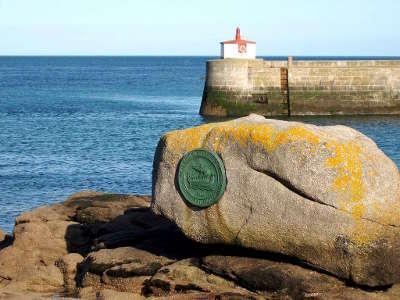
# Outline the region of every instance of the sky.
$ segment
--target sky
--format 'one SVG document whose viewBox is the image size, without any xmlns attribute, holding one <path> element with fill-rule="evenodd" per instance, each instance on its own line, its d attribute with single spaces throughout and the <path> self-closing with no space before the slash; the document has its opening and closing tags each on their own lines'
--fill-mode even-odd
<svg viewBox="0 0 400 300">
<path fill-rule="evenodd" d="M 233 38 L 236 26 L 240 26 L 243 38 L 256 41 L 258 56 L 304 55 L 385 56 L 400 56 L 400 0 L 394 0 L 274 0 L 250 0 L 244 1 L 230 0 L 82 0 L 0 0 L 0 55 L 219 55 L 219 42 Z"/>
</svg>

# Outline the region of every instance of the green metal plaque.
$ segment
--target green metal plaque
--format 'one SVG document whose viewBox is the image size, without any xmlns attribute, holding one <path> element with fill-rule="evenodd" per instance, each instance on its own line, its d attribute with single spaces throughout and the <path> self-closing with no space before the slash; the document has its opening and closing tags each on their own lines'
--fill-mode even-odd
<svg viewBox="0 0 400 300">
<path fill-rule="evenodd" d="M 224 193 L 227 182 L 224 164 L 220 157 L 214 152 L 203 149 L 198 149 L 190 152 L 185 155 L 180 162 L 178 169 L 178 186 L 182 196 L 189 203 L 194 206 L 204 208 L 217 203 Z"/>
</svg>

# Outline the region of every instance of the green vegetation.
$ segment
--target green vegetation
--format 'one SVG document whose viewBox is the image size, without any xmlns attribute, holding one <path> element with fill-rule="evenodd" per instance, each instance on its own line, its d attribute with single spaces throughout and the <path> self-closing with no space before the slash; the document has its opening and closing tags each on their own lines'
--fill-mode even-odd
<svg viewBox="0 0 400 300">
<path fill-rule="evenodd" d="M 221 107 L 226 110 L 228 116 L 244 116 L 250 113 L 256 111 L 257 107 L 255 103 L 245 103 L 227 99 L 236 97 L 227 93 L 219 92 L 209 92 L 207 96 L 207 101 L 211 104 L 217 105 L 217 106 Z"/>
<path fill-rule="evenodd" d="M 390 96 L 381 91 L 346 91 L 324 90 L 315 90 L 311 91 L 301 90 L 293 90 L 290 95 L 292 101 L 301 100 L 305 101 L 322 100 L 322 101 L 327 100 L 331 100 L 336 99 L 339 101 L 347 100 L 350 101 L 365 100 L 375 98 L 386 98 Z"/>
</svg>

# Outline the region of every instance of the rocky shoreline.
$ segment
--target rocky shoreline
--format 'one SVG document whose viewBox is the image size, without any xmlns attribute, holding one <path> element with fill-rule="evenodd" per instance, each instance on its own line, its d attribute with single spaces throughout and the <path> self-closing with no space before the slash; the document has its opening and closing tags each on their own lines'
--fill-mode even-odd
<svg viewBox="0 0 400 300">
<path fill-rule="evenodd" d="M 17 216 L 12 236 L 0 232 L 0 299 L 77 299 L 372 299 L 400 299 L 400 219 L 400 175 L 396 165 L 367 137 L 353 129 L 343 126 L 322 126 L 266 119 L 256 114 L 244 118 L 220 123 L 212 123 L 167 133 L 160 140 L 154 157 L 152 196 L 120 195 L 86 191 L 74 194 L 64 202 L 38 208 Z"/>
<path fill-rule="evenodd" d="M 0 233 L 0 299 L 47 299 L 56 297 L 94 299 L 234 299 L 400 299 L 400 284 L 370 288 L 356 285 L 350 281 L 344 281 L 324 271 L 309 266 L 303 262 L 291 257 L 230 246 L 199 244 L 185 237 L 173 222 L 151 213 L 149 196 L 118 195 L 86 191 L 74 194 L 64 202 L 39 208 L 23 213 L 17 218 L 12 236 Z"/>
</svg>

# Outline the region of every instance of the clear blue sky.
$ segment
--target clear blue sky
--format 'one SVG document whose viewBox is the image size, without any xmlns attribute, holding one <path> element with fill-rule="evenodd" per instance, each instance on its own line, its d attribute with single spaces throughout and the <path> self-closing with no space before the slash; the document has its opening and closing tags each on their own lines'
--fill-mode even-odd
<svg viewBox="0 0 400 300">
<path fill-rule="evenodd" d="M 257 0 L 253 1 L 219 0 L 29 0 L 0 0 L 0 55 L 177 55 L 219 55 L 219 41 L 232 38 L 237 25 L 241 26 L 243 37 L 257 41 L 258 55 L 400 55 L 400 0 L 298 0 Z"/>
</svg>

